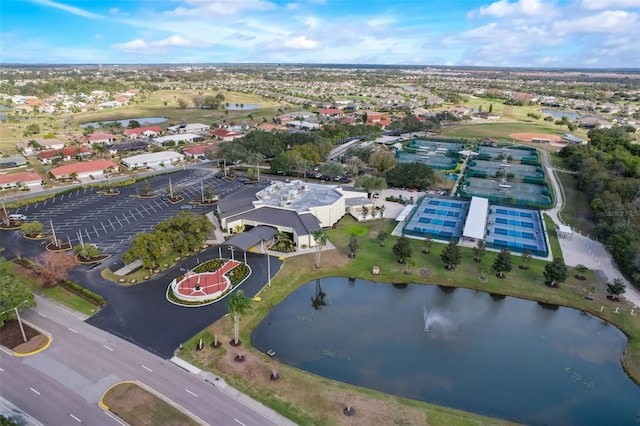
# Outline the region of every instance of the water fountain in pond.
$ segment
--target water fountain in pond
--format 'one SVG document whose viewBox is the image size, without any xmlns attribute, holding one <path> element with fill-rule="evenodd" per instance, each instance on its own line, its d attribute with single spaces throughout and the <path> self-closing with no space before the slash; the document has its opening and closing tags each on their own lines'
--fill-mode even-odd
<svg viewBox="0 0 640 426">
<path fill-rule="evenodd" d="M 429 332 L 431 327 L 435 325 L 445 326 L 444 327 L 448 326 L 452 323 L 441 314 L 439 313 L 437 308 L 433 308 L 430 310 L 423 306 L 424 326 L 424 331 Z"/>
</svg>

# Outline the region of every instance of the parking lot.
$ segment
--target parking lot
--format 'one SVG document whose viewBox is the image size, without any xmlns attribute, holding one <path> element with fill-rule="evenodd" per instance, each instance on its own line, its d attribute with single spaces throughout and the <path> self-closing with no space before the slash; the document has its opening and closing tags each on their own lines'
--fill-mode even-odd
<svg viewBox="0 0 640 426">
<path fill-rule="evenodd" d="M 120 194 L 116 196 L 108 196 L 97 193 L 97 188 L 85 188 L 17 209 L 14 213 L 26 215 L 28 221 L 40 221 L 45 225 L 45 233 L 50 233 L 52 223 L 58 240 L 71 242 L 73 246 L 80 242 L 80 234 L 85 243 L 97 243 L 103 252 L 115 254 L 127 249 L 131 240 L 138 233 L 152 231 L 158 223 L 177 214 L 182 206 L 188 205 L 189 201 L 201 199 L 202 188 L 211 187 L 218 196 L 222 197 L 234 192 L 243 185 L 240 181 L 218 178 L 211 169 L 188 169 L 168 175 L 156 176 L 149 179 L 152 192 L 158 195 L 152 198 L 139 198 L 135 195 L 144 193 L 144 182 L 139 182 L 130 186 L 120 188 Z M 175 204 L 163 200 L 160 194 L 167 192 L 170 178 L 174 191 L 179 189 L 185 201 Z M 205 213 L 212 210 L 211 206 L 193 205 L 192 213 Z"/>
</svg>

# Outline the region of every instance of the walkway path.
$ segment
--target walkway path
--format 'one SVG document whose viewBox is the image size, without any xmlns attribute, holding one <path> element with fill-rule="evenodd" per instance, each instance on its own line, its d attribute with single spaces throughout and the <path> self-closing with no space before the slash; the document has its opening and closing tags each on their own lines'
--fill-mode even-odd
<svg viewBox="0 0 640 426">
<path fill-rule="evenodd" d="M 605 280 L 610 281 L 616 278 L 622 279 L 626 286 L 626 290 L 624 297 L 631 303 L 640 308 L 640 292 L 626 280 L 615 265 L 611 256 L 606 250 L 602 244 L 578 233 L 574 231 L 573 235 L 570 239 L 564 238 L 559 238 L 559 240 L 565 262 L 569 266 L 584 265 L 593 270 L 599 271 Z M 556 176 L 556 171 L 550 163 L 548 151 L 540 150 L 542 152 L 543 162 L 552 183 L 556 197 L 556 205 L 551 209 L 546 212 L 557 226 L 563 224 L 558 215 L 564 205 L 564 194 Z"/>
</svg>

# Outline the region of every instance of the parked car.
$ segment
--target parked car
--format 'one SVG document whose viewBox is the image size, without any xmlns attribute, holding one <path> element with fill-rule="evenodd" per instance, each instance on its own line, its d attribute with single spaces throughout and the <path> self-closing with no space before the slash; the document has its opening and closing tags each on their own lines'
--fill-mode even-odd
<svg viewBox="0 0 640 426">
<path fill-rule="evenodd" d="M 7 217 L 11 220 L 16 221 L 26 221 L 27 219 L 27 217 L 23 214 L 11 214 Z"/>
<path fill-rule="evenodd" d="M 193 209 L 195 207 L 192 205 L 182 205 L 180 208 L 180 210 L 185 211 L 189 211 Z"/>
</svg>

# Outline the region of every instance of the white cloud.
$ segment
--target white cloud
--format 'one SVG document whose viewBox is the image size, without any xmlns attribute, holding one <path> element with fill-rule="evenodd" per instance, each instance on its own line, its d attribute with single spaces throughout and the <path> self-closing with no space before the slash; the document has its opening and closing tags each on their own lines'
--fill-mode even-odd
<svg viewBox="0 0 640 426">
<path fill-rule="evenodd" d="M 314 49 L 318 46 L 318 42 L 314 40 L 307 39 L 307 36 L 298 36 L 296 37 L 288 38 L 282 41 L 283 46 L 289 49 Z"/>
<path fill-rule="evenodd" d="M 192 46 L 191 42 L 183 38 L 178 35 L 173 35 L 163 40 L 154 41 L 150 43 L 151 46 L 158 47 L 185 47 Z"/>
<path fill-rule="evenodd" d="M 91 19 L 102 19 L 102 16 L 85 10 L 80 8 L 56 2 L 49 0 L 32 0 L 36 3 L 41 5 L 48 6 L 54 8 L 60 9 L 75 15 L 80 16 Z"/>
<path fill-rule="evenodd" d="M 227 16 L 236 15 L 241 12 L 256 11 L 263 11 L 276 9 L 276 4 L 263 0 L 240 0 L 228 1 L 222 0 L 218 1 L 202 0 L 187 0 L 186 3 L 192 7 L 186 7 L 180 6 L 166 13 L 170 15 L 185 16 L 208 17 L 218 17 L 221 15 Z"/>
<path fill-rule="evenodd" d="M 303 19 L 302 18 L 302 22 L 310 28 L 313 29 L 318 27 L 320 23 L 319 19 L 315 17 L 307 17 Z"/>
<path fill-rule="evenodd" d="M 300 6 L 299 3 L 287 3 L 286 5 L 286 9 L 291 10 L 297 10 L 299 7 Z"/>
<path fill-rule="evenodd" d="M 590 10 L 618 9 L 636 8 L 640 8 L 640 0 L 582 0 L 580 4 L 583 9 Z"/>
<path fill-rule="evenodd" d="M 129 52 L 136 52 L 145 50 L 149 47 L 148 43 L 141 39 L 136 39 L 124 43 L 118 44 L 114 44 L 113 47 L 118 50 Z"/>
<path fill-rule="evenodd" d="M 582 17 L 571 20 L 554 21 L 552 28 L 559 34 L 574 33 L 620 33 L 631 32 L 637 34 L 639 23 L 637 14 L 624 11 L 605 11 L 598 14 L 589 16 Z"/>
<path fill-rule="evenodd" d="M 546 4 L 539 0 L 519 0 L 515 2 L 512 2 L 508 0 L 499 0 L 499 1 L 492 3 L 488 6 L 482 6 L 476 11 L 471 12 L 470 16 L 477 14 L 481 16 L 492 16 L 500 18 L 519 16 L 549 16 L 553 9 L 553 5 L 549 3 Z"/>
</svg>

